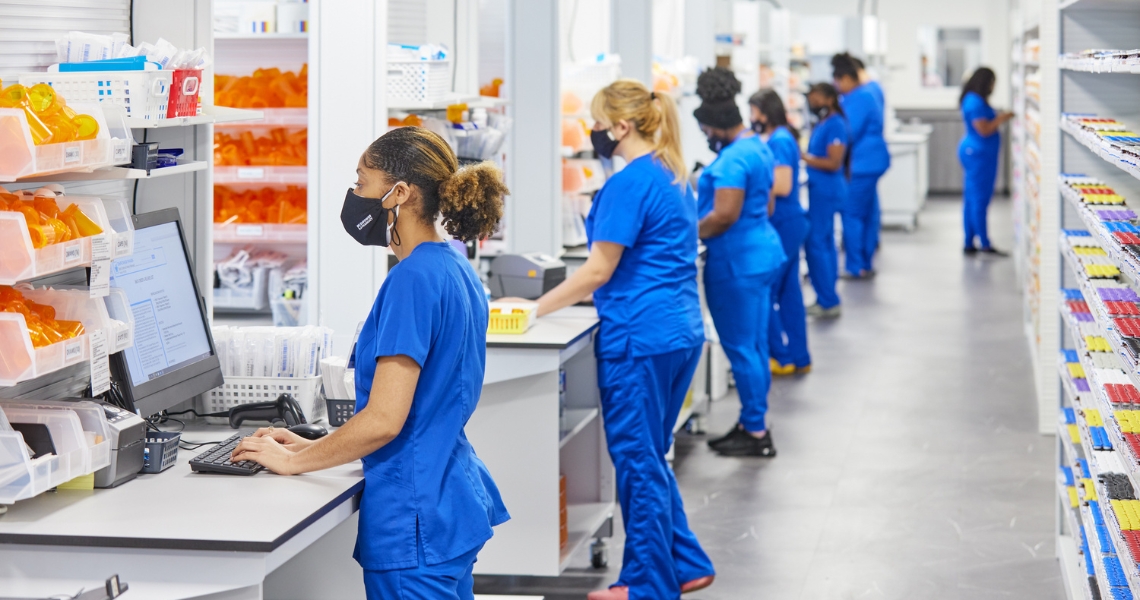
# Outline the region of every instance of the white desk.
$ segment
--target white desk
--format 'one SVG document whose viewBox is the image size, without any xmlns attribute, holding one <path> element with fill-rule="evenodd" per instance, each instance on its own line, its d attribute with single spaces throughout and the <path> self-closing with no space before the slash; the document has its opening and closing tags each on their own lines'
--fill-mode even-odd
<svg viewBox="0 0 1140 600">
<path fill-rule="evenodd" d="M 905 126 L 885 136 L 891 156 L 891 167 L 879 182 L 880 206 L 883 226 L 901 226 L 911 232 L 917 225 L 918 214 L 924 206 L 929 186 L 928 163 L 928 148 L 931 126 Z"/>
</svg>

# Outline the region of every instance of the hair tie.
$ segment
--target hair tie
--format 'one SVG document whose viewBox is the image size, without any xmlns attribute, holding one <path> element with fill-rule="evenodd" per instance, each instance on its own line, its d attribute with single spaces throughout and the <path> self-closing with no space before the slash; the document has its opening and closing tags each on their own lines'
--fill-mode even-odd
<svg viewBox="0 0 1140 600">
<path fill-rule="evenodd" d="M 656 95 L 655 91 L 651 91 L 650 96 L 651 101 L 657 99 L 657 95 Z"/>
</svg>

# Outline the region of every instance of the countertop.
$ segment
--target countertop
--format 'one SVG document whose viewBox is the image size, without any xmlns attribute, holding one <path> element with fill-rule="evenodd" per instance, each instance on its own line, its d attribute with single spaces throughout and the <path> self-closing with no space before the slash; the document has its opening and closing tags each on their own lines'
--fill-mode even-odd
<svg viewBox="0 0 1140 600">
<path fill-rule="evenodd" d="M 600 322 L 593 306 L 572 306 L 540 318 L 536 322 L 527 332 L 520 335 L 496 334 L 487 336 L 487 349 L 502 348 L 523 348 L 561 350 L 568 347 L 597 328 Z"/>
</svg>

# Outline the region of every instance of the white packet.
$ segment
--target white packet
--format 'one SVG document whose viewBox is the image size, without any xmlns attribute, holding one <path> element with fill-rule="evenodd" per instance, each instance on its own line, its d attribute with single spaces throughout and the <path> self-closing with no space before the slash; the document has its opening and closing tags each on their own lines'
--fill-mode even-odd
<svg viewBox="0 0 1140 600">
<path fill-rule="evenodd" d="M 121 56 L 121 53 L 125 47 L 129 47 L 129 43 L 130 39 L 127 33 L 115 32 L 110 35 L 111 43 L 110 52 L 108 58 L 116 58 Z"/>
</svg>

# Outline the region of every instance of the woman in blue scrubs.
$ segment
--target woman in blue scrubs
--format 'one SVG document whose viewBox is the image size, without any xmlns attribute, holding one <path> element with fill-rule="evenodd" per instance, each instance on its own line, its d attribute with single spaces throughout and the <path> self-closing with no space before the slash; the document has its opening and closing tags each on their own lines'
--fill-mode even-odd
<svg viewBox="0 0 1140 600">
<path fill-rule="evenodd" d="M 959 158 L 964 170 L 963 219 L 965 234 L 964 254 L 971 255 L 979 252 L 996 256 L 1006 256 L 1005 252 L 993 248 L 988 237 L 987 212 L 993 193 L 997 175 L 1001 144 L 1000 127 L 1014 116 L 1010 112 L 997 114 L 987 101 L 995 88 L 996 76 L 990 68 L 982 67 L 977 69 L 963 87 L 960 99 L 960 105 L 965 127 L 965 135 L 959 146 Z"/>
<path fill-rule="evenodd" d="M 838 92 L 830 83 L 820 83 L 812 86 L 808 95 L 809 108 L 817 120 L 812 131 L 807 151 L 803 156 L 808 175 L 809 208 L 808 213 L 810 224 L 805 250 L 810 280 L 816 293 L 816 303 L 808 307 L 807 314 L 819 318 L 835 318 L 841 316 L 841 302 L 836 290 L 838 271 L 838 254 L 835 241 L 835 216 L 846 203 L 848 195 L 846 174 L 848 135 L 846 118 L 838 101 Z"/>
<path fill-rule="evenodd" d="M 585 226 L 591 249 L 586 263 L 563 282 L 538 300 L 540 317 L 581 301 L 592 294 L 601 324 L 595 343 L 606 440 L 615 469 L 626 536 L 622 569 L 618 581 L 607 589 L 589 593 L 588 600 L 672 600 L 713 583 L 714 567 L 689 527 L 674 475 L 665 457 L 672 444 L 672 433 L 705 343 L 697 284 L 697 211 L 681 154 L 679 120 L 672 98 L 655 94 L 635 80 L 618 80 L 597 93 L 590 108 L 596 124 L 590 138 L 600 158 L 623 157 L 627 166 L 612 176 L 594 198 Z"/>
<path fill-rule="evenodd" d="M 808 234 L 809 224 L 807 216 L 800 202 L 800 152 L 798 141 L 799 132 L 789 124 L 783 102 L 774 90 L 766 89 L 756 93 L 749 100 L 753 130 L 766 142 L 773 155 L 775 163 L 772 191 L 775 197 L 775 209 L 769 219 L 779 235 L 787 259 L 779 270 L 772 294 L 772 311 L 769 317 L 769 346 L 772 375 L 791 375 L 808 373 L 812 365 L 808 346 L 806 320 L 800 277 L 800 253 Z"/>
<path fill-rule="evenodd" d="M 698 78 L 697 93 L 703 102 L 693 113 L 717 157 L 701 174 L 698 187 L 699 232 L 707 247 L 704 280 L 707 303 L 722 345 L 731 364 L 742 407 L 739 423 L 723 436 L 708 442 L 721 455 L 774 457 L 777 453 L 765 419 L 771 378 L 768 343 L 768 325 L 773 291 L 786 258 L 779 236 L 768 218 L 774 210 L 775 197 L 772 193 L 775 160 L 767 145 L 744 124 L 734 98 L 742 86 L 730 70 L 719 67 L 704 71 Z"/>
<path fill-rule="evenodd" d="M 877 246 L 879 223 L 878 181 L 890 166 L 890 156 L 883 134 L 883 108 L 867 84 L 860 84 L 857 68 L 850 56 L 838 55 L 832 59 L 834 81 L 842 95 L 841 104 L 848 120 L 851 158 L 848 203 L 841 209 L 843 228 L 843 241 L 846 257 L 844 278 L 865 279 L 874 276 L 873 257 Z"/>
<path fill-rule="evenodd" d="M 389 272 L 359 334 L 355 350 L 357 413 L 342 427 L 317 441 L 307 441 L 283 429 L 265 428 L 239 443 L 233 460 L 253 460 L 280 474 L 301 474 L 362 459 L 365 479 L 354 558 L 363 566 L 368 599 L 473 599 L 473 566 L 480 548 L 493 536 L 492 528 L 510 519 L 492 478 L 463 433 L 480 397 L 484 374 L 488 309 L 480 279 L 466 259 L 438 234 L 435 223 L 440 216 L 447 232 L 460 240 L 478 240 L 492 234 L 502 214 L 503 183 L 500 171 L 488 163 L 458 169 L 455 155 L 443 139 L 426 129 L 411 127 L 392 130 L 372 143 L 358 162 L 356 184 L 347 194 L 340 218 L 347 232 L 362 245 L 390 246 L 400 262 Z"/>
</svg>

